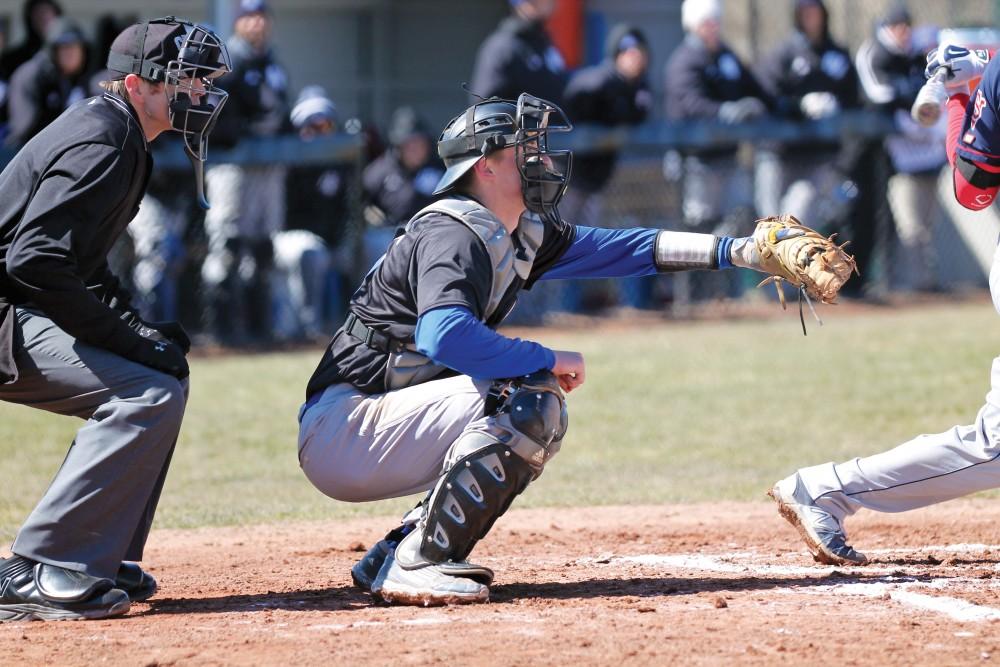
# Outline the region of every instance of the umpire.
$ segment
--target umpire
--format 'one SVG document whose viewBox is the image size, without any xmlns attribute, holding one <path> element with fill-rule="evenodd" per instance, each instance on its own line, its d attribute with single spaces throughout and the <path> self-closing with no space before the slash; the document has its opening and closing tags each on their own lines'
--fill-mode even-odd
<svg viewBox="0 0 1000 667">
<path fill-rule="evenodd" d="M 107 92 L 74 105 L 27 143 L 0 175 L 0 399 L 86 420 L 50 486 L 19 532 L 11 548 L 13 556 L 0 562 L 0 621 L 100 618 L 126 613 L 132 600 L 144 600 L 154 593 L 157 582 L 132 561 L 140 560 L 184 414 L 188 386 L 187 337 L 178 323 L 147 323 L 140 320 L 107 264 L 107 253 L 138 210 L 153 166 L 148 143 L 165 131 L 180 128 L 197 171 L 207 132 L 225 96 L 217 94 L 209 81 L 229 68 L 223 44 L 207 29 L 170 17 L 129 26 L 113 43 L 107 64 L 117 78 L 102 85 Z"/>
</svg>

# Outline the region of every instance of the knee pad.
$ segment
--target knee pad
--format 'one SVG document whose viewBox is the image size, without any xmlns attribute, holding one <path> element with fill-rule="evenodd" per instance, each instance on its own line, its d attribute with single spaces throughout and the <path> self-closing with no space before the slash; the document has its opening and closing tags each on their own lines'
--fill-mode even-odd
<svg viewBox="0 0 1000 667">
<path fill-rule="evenodd" d="M 453 444 L 445 463 L 446 470 L 433 491 L 428 503 L 419 550 L 422 557 L 431 562 L 463 560 L 527 485 L 541 474 L 546 462 L 558 451 L 567 428 L 568 419 L 562 394 L 554 375 L 545 370 L 504 383 L 495 412 L 465 432 Z"/>
<path fill-rule="evenodd" d="M 559 451 L 564 436 L 568 427 L 568 416 L 562 392 L 554 375 L 547 370 L 536 372 L 510 382 L 507 397 L 501 397 L 494 418 L 496 425 L 501 431 L 502 440 L 510 446 L 513 451 L 535 468 L 540 476 L 544 464 Z"/>
</svg>

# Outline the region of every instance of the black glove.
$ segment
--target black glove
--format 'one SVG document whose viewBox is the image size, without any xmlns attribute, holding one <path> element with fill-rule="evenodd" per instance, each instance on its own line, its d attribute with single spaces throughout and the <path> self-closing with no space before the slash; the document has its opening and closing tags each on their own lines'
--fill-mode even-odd
<svg viewBox="0 0 1000 667">
<path fill-rule="evenodd" d="M 189 367 L 180 346 L 165 338 L 158 340 L 152 337 L 143 336 L 126 352 L 122 356 L 133 361 L 181 379 L 188 377 L 189 373 Z M 151 332 L 160 333 L 149 328 Z"/>
<path fill-rule="evenodd" d="M 191 345 L 191 340 L 183 327 L 179 322 L 173 321 L 164 321 L 162 322 L 146 322 L 145 327 L 149 328 L 160 334 L 166 339 L 174 343 L 179 346 L 185 355 L 190 351 Z M 146 337 L 150 337 L 156 340 L 156 336 L 147 336 L 139 332 Z"/>
</svg>

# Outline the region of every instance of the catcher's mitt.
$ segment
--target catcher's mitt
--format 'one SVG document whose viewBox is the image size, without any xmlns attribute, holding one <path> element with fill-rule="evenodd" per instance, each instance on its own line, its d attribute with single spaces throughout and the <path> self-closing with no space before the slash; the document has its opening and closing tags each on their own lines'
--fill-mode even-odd
<svg viewBox="0 0 1000 667">
<path fill-rule="evenodd" d="M 840 289 L 853 273 L 859 273 L 854 258 L 843 250 L 847 244 L 837 245 L 834 241 L 835 235 L 825 237 L 800 223 L 793 215 L 782 215 L 759 219 L 752 237 L 756 251 L 759 255 L 759 268 L 772 275 L 757 286 L 775 282 L 781 304 L 785 307 L 784 295 L 778 283 L 785 281 L 799 289 L 800 301 L 804 297 L 811 308 L 810 297 L 828 304 L 834 303 Z"/>
</svg>

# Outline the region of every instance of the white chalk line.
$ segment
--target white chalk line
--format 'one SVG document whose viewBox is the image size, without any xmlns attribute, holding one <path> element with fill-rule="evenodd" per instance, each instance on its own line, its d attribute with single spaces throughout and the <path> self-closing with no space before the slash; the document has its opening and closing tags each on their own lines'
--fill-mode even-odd
<svg viewBox="0 0 1000 667">
<path fill-rule="evenodd" d="M 868 581 L 828 582 L 824 580 L 822 586 L 800 587 L 778 587 L 774 589 L 784 593 L 822 595 L 830 594 L 885 598 L 886 594 L 897 603 L 913 608 L 942 614 L 961 622 L 980 622 L 1000 619 L 1000 609 L 945 595 L 932 595 L 906 590 L 915 587 L 949 590 L 960 584 L 983 584 L 979 580 L 968 578 L 935 578 L 925 581 L 907 580 L 899 576 L 899 568 L 851 567 L 810 567 L 761 565 L 739 562 L 740 560 L 760 556 L 749 552 L 735 552 L 719 555 L 693 554 L 646 555 L 613 557 L 605 563 L 623 563 L 734 574 L 746 574 L 756 577 L 804 576 L 819 579 L 827 573 L 836 570 L 849 574 L 874 574 L 891 575 Z M 933 547 L 926 550 L 962 552 L 979 551 L 989 547 L 982 545 L 953 545 Z"/>
<path fill-rule="evenodd" d="M 847 572 L 856 571 L 878 574 L 889 574 L 898 570 L 898 568 L 867 567 L 861 568 L 834 567 L 830 566 L 818 567 L 761 565 L 752 565 L 732 561 L 754 555 L 747 553 L 733 553 L 721 556 L 696 554 L 666 555 L 645 554 L 647 555 L 614 557 L 610 562 L 626 562 L 649 566 L 661 566 L 738 574 L 743 573 L 755 576 L 819 576 L 834 570 Z"/>
<path fill-rule="evenodd" d="M 921 547 L 902 549 L 863 549 L 864 553 L 869 554 L 889 555 L 914 551 L 921 552 L 974 553 L 972 552 L 1000 551 L 1000 545 L 976 544 L 957 543 L 949 545 L 928 545 Z"/>
<path fill-rule="evenodd" d="M 372 621 L 357 621 L 349 623 L 329 623 L 311 624 L 305 629 L 317 631 L 340 631 L 371 628 L 402 626 L 426 626 L 445 625 L 459 623 L 481 623 L 481 620 L 464 617 L 437 615 L 430 615 L 409 619 L 400 619 Z M 516 624 L 529 624 L 543 622 L 540 618 L 516 614 L 499 614 L 491 617 L 490 622 L 497 621 L 509 621 Z M 535 630 L 523 628 L 523 634 L 538 634 Z"/>
</svg>

